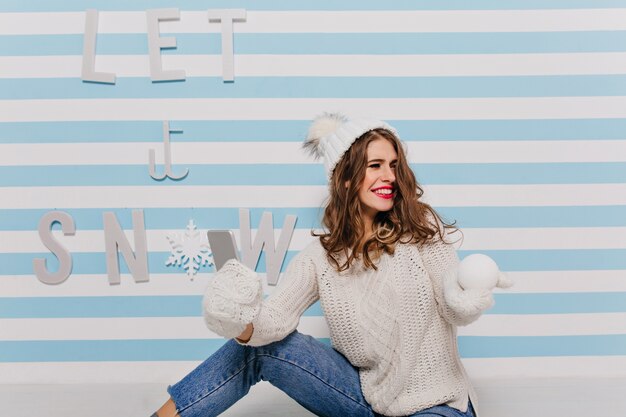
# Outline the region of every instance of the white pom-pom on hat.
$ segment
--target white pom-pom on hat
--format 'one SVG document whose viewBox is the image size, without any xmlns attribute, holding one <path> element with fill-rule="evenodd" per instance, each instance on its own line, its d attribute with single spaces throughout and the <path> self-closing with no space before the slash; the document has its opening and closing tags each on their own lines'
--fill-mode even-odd
<svg viewBox="0 0 626 417">
<path fill-rule="evenodd" d="M 322 138 L 336 131 L 344 123 L 348 121 L 347 117 L 339 113 L 325 113 L 315 118 L 309 128 L 307 136 L 302 147 L 317 159 L 321 158 L 324 154 L 320 142 Z"/>
<path fill-rule="evenodd" d="M 379 120 L 363 119 L 351 119 L 340 113 L 324 113 L 314 119 L 310 127 L 306 138 L 303 144 L 303 148 L 316 159 L 323 158 L 328 180 L 330 180 L 335 167 L 352 144 L 357 139 L 369 131 L 379 128 L 385 129 L 397 136 L 396 130 L 385 122 Z"/>
</svg>

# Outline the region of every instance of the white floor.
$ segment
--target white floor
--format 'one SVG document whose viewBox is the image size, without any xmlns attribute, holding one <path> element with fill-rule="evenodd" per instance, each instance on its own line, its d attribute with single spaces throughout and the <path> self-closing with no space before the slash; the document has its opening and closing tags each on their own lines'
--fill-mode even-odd
<svg viewBox="0 0 626 417">
<path fill-rule="evenodd" d="M 540 379 L 530 380 L 526 379 L 517 381 L 505 380 L 473 381 L 480 398 L 481 417 L 555 417 L 626 416 L 626 379 Z M 142 384 L 114 385 L 100 384 L 96 385 L 0 385 L 0 409 L 3 417 L 149 417 L 168 397 L 163 384 Z M 284 394 L 267 383 L 260 383 L 253 387 L 249 395 L 245 397 L 223 414 L 227 417 L 256 416 L 262 417 L 281 416 L 309 417 L 313 416 Z"/>
</svg>

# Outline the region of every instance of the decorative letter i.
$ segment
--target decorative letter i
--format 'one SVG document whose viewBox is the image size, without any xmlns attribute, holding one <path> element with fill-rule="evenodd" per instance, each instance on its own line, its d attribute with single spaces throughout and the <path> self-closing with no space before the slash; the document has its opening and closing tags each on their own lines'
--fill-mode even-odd
<svg viewBox="0 0 626 417">
<path fill-rule="evenodd" d="M 171 160 L 170 137 L 170 132 L 181 132 L 181 130 L 170 130 L 168 121 L 163 121 L 163 126 L 164 159 L 164 174 L 160 176 L 156 176 L 155 149 L 149 149 L 149 173 L 152 178 L 159 181 L 164 179 L 167 177 L 173 180 L 179 180 L 185 178 L 190 171 L 186 168 L 184 174 L 178 176 L 174 176 L 171 170 Z"/>
</svg>

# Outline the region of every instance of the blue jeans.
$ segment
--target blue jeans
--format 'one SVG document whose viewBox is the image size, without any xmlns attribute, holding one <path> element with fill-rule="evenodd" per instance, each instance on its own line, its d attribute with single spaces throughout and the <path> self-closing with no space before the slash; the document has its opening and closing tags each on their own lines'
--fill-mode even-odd
<svg viewBox="0 0 626 417">
<path fill-rule="evenodd" d="M 231 339 L 180 381 L 167 389 L 181 417 L 207 417 L 219 415 L 248 393 L 251 386 L 261 380 L 268 381 L 288 395 L 309 411 L 319 416 L 337 417 L 376 417 L 381 415 L 374 412 L 362 395 L 358 371 L 344 356 L 329 346 L 310 336 L 295 331 L 280 341 L 259 347 L 243 346 Z M 410 416 L 433 417 L 475 417 L 471 403 L 466 413 L 445 405 L 434 406 Z"/>
</svg>

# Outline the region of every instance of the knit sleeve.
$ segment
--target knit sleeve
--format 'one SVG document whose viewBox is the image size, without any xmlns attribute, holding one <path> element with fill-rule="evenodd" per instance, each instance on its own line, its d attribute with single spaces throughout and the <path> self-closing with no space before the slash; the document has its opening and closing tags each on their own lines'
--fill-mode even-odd
<svg viewBox="0 0 626 417">
<path fill-rule="evenodd" d="M 444 276 L 451 273 L 456 274 L 460 261 L 457 252 L 453 245 L 443 241 L 437 236 L 435 239 L 425 244 L 418 245 L 419 251 L 432 283 L 439 313 L 446 321 L 453 325 L 462 326 L 470 324 L 480 317 L 481 312 L 474 314 L 467 314 L 462 311 L 456 310 L 447 303 L 444 294 L 443 284 Z"/>
<path fill-rule="evenodd" d="M 301 252 L 292 259 L 273 294 L 263 301 L 258 316 L 252 322 L 254 328 L 251 338 L 247 343 L 237 342 L 243 345 L 260 346 L 281 340 L 295 330 L 304 311 L 319 299 L 315 265 L 311 256 L 305 251 Z"/>
</svg>

